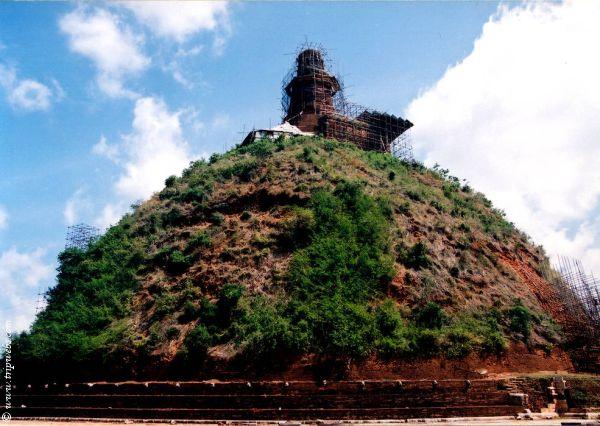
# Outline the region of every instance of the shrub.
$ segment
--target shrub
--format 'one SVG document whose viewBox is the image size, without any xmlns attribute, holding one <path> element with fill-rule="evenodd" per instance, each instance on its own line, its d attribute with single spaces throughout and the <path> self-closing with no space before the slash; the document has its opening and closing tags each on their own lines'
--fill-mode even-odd
<svg viewBox="0 0 600 426">
<path fill-rule="evenodd" d="M 305 248 L 297 251 L 292 260 L 289 273 L 291 283 L 304 295 L 331 297 L 338 294 L 350 300 L 364 299 L 366 295 L 374 295 L 389 283 L 394 273 L 392 261 L 385 255 L 385 249 L 388 243 L 387 235 L 386 220 L 374 200 L 365 198 L 363 194 L 352 195 L 353 189 L 348 187 L 339 196 L 323 192 L 315 194 L 312 201 L 315 223 L 315 234 L 310 244 Z M 350 215 L 347 211 L 354 211 L 355 215 Z"/>
<path fill-rule="evenodd" d="M 180 224 L 183 220 L 185 216 L 182 211 L 179 207 L 175 206 L 167 212 L 162 214 L 161 219 L 163 226 L 174 226 Z"/>
<path fill-rule="evenodd" d="M 179 250 L 175 250 L 170 253 L 167 260 L 166 267 L 167 272 L 174 274 L 178 274 L 186 271 L 190 266 L 192 261 L 190 257 L 185 255 Z"/>
<path fill-rule="evenodd" d="M 166 187 L 161 191 L 159 193 L 159 199 L 162 200 L 167 200 L 176 198 L 178 196 L 179 192 L 175 187 Z"/>
<path fill-rule="evenodd" d="M 319 305 L 318 316 L 311 318 L 313 325 L 313 334 L 317 343 L 313 349 L 320 353 L 341 358 L 360 359 L 370 354 L 375 348 L 377 333 L 373 316 L 362 304 L 349 303 L 337 298 L 323 300 Z"/>
<path fill-rule="evenodd" d="M 233 318 L 240 299 L 244 293 L 244 287 L 234 284 L 227 284 L 222 287 L 217 304 L 218 314 L 221 324 L 230 324 Z"/>
<path fill-rule="evenodd" d="M 387 299 L 375 309 L 375 319 L 377 328 L 380 336 L 376 343 L 377 348 L 380 353 L 387 357 L 406 354 L 410 352 L 410 342 L 406 335 L 406 332 L 402 318 L 395 306 L 393 300 Z"/>
<path fill-rule="evenodd" d="M 335 149 L 336 143 L 333 141 L 329 140 L 325 140 L 323 146 L 325 150 L 326 151 L 330 153 L 334 151 Z"/>
<path fill-rule="evenodd" d="M 299 353 L 309 344 L 308 335 L 297 326 L 293 326 L 289 318 L 283 312 L 284 306 L 263 297 L 258 296 L 246 301 L 242 314 L 233 324 L 235 339 L 245 358 L 268 368 L 272 368 L 274 363 L 281 362 L 283 354 Z"/>
<path fill-rule="evenodd" d="M 167 293 L 157 297 L 155 300 L 155 304 L 154 317 L 162 317 L 166 315 L 174 312 L 177 303 L 177 299 L 173 294 Z"/>
<path fill-rule="evenodd" d="M 252 216 L 252 214 L 248 211 L 243 211 L 241 215 L 240 214 L 240 218 L 242 221 L 246 221 L 249 220 Z"/>
<path fill-rule="evenodd" d="M 306 214 L 300 222 L 306 224 L 310 231 L 302 233 L 309 236 L 306 246 L 297 250 L 293 255 L 288 274 L 294 303 L 289 308 L 294 321 L 306 320 L 312 336 L 312 350 L 325 355 L 354 359 L 365 356 L 375 349 L 380 333 L 376 325 L 375 314 L 366 307 L 367 303 L 386 289 L 394 274 L 393 261 L 386 253 L 389 248 L 388 222 L 381 205 L 374 199 L 364 194 L 361 186 L 356 183 L 340 183 L 333 192 L 321 190 L 313 194 L 309 204 L 310 214 Z M 293 226 L 292 230 L 298 233 L 299 226 Z"/>
<path fill-rule="evenodd" d="M 402 327 L 402 317 L 394 305 L 394 302 L 390 299 L 388 299 L 377 307 L 375 315 L 377 326 L 380 332 L 384 336 L 392 336 Z"/>
<path fill-rule="evenodd" d="M 212 244 L 211 239 L 209 235 L 206 231 L 202 230 L 192 236 L 188 242 L 185 251 L 189 253 L 201 248 L 209 248 Z"/>
<path fill-rule="evenodd" d="M 209 158 L 209 164 L 213 164 L 215 163 L 221 159 L 223 155 L 218 153 L 213 153 Z"/>
<path fill-rule="evenodd" d="M 396 211 L 401 214 L 406 215 L 408 215 L 410 212 L 410 204 L 407 202 L 403 202 L 397 206 Z"/>
<path fill-rule="evenodd" d="M 233 176 L 237 176 L 240 180 L 245 181 L 250 181 L 255 174 L 258 167 L 258 162 L 254 159 L 247 159 L 239 161 L 228 167 L 220 170 L 220 176 L 225 179 L 229 179 Z"/>
<path fill-rule="evenodd" d="M 406 193 L 407 197 L 414 201 L 415 201 L 419 202 L 423 200 L 423 197 L 421 193 L 413 190 L 407 190 Z"/>
<path fill-rule="evenodd" d="M 217 305 L 211 302 L 205 297 L 203 297 L 200 302 L 199 314 L 200 320 L 204 323 L 209 324 L 213 324 L 217 321 L 218 315 L 218 310 Z"/>
<path fill-rule="evenodd" d="M 460 269 L 456 266 L 454 266 L 450 268 L 450 275 L 455 278 L 458 278 L 460 274 Z"/>
<path fill-rule="evenodd" d="M 127 324 L 120 321 L 129 313 L 133 293 L 138 287 L 136 276 L 144 258 L 138 242 L 121 223 L 108 229 L 104 235 L 92 241 L 85 251 L 74 248 L 66 249 L 58 255 L 57 282 L 46 294 L 47 308 L 39 314 L 28 332 L 20 334 L 13 339 L 13 353 L 19 360 L 19 365 L 22 369 L 21 378 L 47 377 L 51 374 L 65 374 L 82 366 L 82 362 L 91 362 L 92 357 L 100 352 L 107 353 L 109 344 L 118 344 L 127 328 Z M 42 365 L 53 365 L 55 371 L 51 373 Z M 98 364 L 103 361 L 96 358 Z"/>
<path fill-rule="evenodd" d="M 412 345 L 413 347 L 413 353 L 426 357 L 435 355 L 439 353 L 440 347 L 440 342 L 439 331 L 435 330 L 427 329 L 417 329 L 413 337 Z"/>
<path fill-rule="evenodd" d="M 313 163 L 315 162 L 315 158 L 314 153 L 315 155 L 315 149 L 311 147 L 305 146 L 301 154 L 299 154 L 297 158 L 304 161 L 308 163 Z"/>
<path fill-rule="evenodd" d="M 277 236 L 278 243 L 280 247 L 288 249 L 300 247 L 303 247 L 308 244 L 312 236 L 313 230 L 315 223 L 314 214 L 312 210 L 300 208 L 293 209 L 293 217 L 290 219 L 283 222 L 281 226 L 281 230 Z"/>
<path fill-rule="evenodd" d="M 521 334 L 524 342 L 528 342 L 530 338 L 531 330 L 532 315 L 528 308 L 522 304 L 521 300 L 517 299 L 507 313 L 510 322 L 509 327 L 511 331 Z"/>
<path fill-rule="evenodd" d="M 189 322 L 199 317 L 200 310 L 193 301 L 187 300 L 183 306 L 183 311 L 178 320 L 180 323 L 184 323 Z"/>
<path fill-rule="evenodd" d="M 206 189 L 202 187 L 197 186 L 191 187 L 187 189 L 179 195 L 178 199 L 185 202 L 196 202 L 201 203 L 207 200 L 208 196 Z"/>
<path fill-rule="evenodd" d="M 191 331 L 185 338 L 184 343 L 189 360 L 203 360 L 206 356 L 208 348 L 211 346 L 213 339 L 207 328 L 202 324 L 200 324 Z"/>
<path fill-rule="evenodd" d="M 166 338 L 170 340 L 174 339 L 178 337 L 180 332 L 178 328 L 176 327 L 170 327 L 166 332 L 165 334 Z"/>
<path fill-rule="evenodd" d="M 240 148 L 240 152 L 244 153 L 248 153 L 255 156 L 259 158 L 266 158 L 270 156 L 275 150 L 277 146 L 276 142 L 268 138 L 263 138 L 245 146 Z"/>
<path fill-rule="evenodd" d="M 493 330 L 483 336 L 482 348 L 483 352 L 491 354 L 500 355 L 506 350 L 508 346 L 505 338 L 501 331 Z"/>
<path fill-rule="evenodd" d="M 271 246 L 273 244 L 273 240 L 267 236 L 258 234 L 256 234 L 252 237 L 251 242 L 251 244 L 255 247 L 261 249 L 267 248 Z"/>
<path fill-rule="evenodd" d="M 381 337 L 377 342 L 377 349 L 379 353 L 385 357 L 402 356 L 411 353 L 412 349 L 411 350 L 410 342 L 404 335 L 398 334 L 399 335 L 385 336 Z"/>
<path fill-rule="evenodd" d="M 177 176 L 173 175 L 170 175 L 165 181 L 165 185 L 166 187 L 170 187 L 174 186 L 177 181 Z"/>
<path fill-rule="evenodd" d="M 446 340 L 444 346 L 445 353 L 448 358 L 463 358 L 469 354 L 475 345 L 474 336 L 466 330 L 456 327 L 458 328 L 452 328 L 448 330 L 445 336 Z"/>
<path fill-rule="evenodd" d="M 396 174 L 393 170 L 389 172 L 388 177 L 388 178 L 390 181 L 394 181 L 396 176 Z"/>
<path fill-rule="evenodd" d="M 225 217 L 224 215 L 218 212 L 213 212 L 209 218 L 212 223 L 216 225 L 220 225 L 224 223 Z"/>
<path fill-rule="evenodd" d="M 433 302 L 428 302 L 425 306 L 415 311 L 413 315 L 415 322 L 418 326 L 430 329 L 437 329 L 441 328 L 446 321 L 446 316 L 441 307 L 437 304 Z"/>
<path fill-rule="evenodd" d="M 407 249 L 402 246 L 397 247 L 398 259 L 401 263 L 410 268 L 417 269 L 427 268 L 431 265 L 431 261 L 428 255 L 428 248 L 424 242 L 419 242 Z"/>
<path fill-rule="evenodd" d="M 436 200 L 432 200 L 429 204 L 439 212 L 444 212 L 445 210 L 444 206 L 438 201 Z"/>
</svg>

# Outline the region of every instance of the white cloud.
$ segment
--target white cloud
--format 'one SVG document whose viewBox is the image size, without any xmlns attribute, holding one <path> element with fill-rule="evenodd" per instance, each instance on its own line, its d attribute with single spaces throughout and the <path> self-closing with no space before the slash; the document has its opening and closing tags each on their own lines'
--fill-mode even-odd
<svg viewBox="0 0 600 426">
<path fill-rule="evenodd" d="M 213 36 L 212 51 L 218 55 L 223 53 L 226 43 L 232 32 L 229 16 L 230 12 L 230 3 L 223 1 L 155 1 L 149 2 L 129 1 L 118 4 L 132 11 L 136 19 L 144 25 L 150 33 L 162 39 L 178 43 L 175 53 L 162 58 L 163 65 L 161 66 L 164 71 L 170 73 L 174 80 L 189 90 L 194 86 L 193 79 L 186 76 L 186 71 L 182 62 L 202 52 L 204 47 L 201 43 L 190 46 L 186 43 L 199 33 L 209 33 Z"/>
<path fill-rule="evenodd" d="M 133 130 L 129 135 L 124 136 L 124 149 L 128 158 L 125 165 L 125 172 L 119 179 L 116 185 L 117 192 L 129 200 L 149 197 L 152 193 L 162 188 L 165 180 L 169 175 L 180 173 L 190 162 L 187 142 L 183 139 L 180 118 L 180 112 L 170 112 L 162 100 L 150 97 L 137 100 L 134 111 Z"/>
<path fill-rule="evenodd" d="M 170 73 L 174 80 L 181 84 L 181 85 L 187 89 L 191 89 L 194 87 L 194 83 L 184 75 L 181 64 L 176 60 L 172 60 L 167 64 L 162 67 L 165 72 Z"/>
<path fill-rule="evenodd" d="M 37 293 L 39 289 L 43 290 L 52 284 L 51 280 L 53 276 L 53 265 L 46 263 L 43 259 L 46 251 L 39 249 L 29 252 L 19 252 L 15 247 L 0 253 L 0 281 L 2 288 L 3 298 L 0 304 L 0 323 L 3 324 L 7 321 L 11 321 L 13 331 L 21 331 L 26 329 L 30 324 L 35 316 Z"/>
<path fill-rule="evenodd" d="M 97 83 L 101 90 L 111 97 L 136 97 L 135 93 L 123 86 L 124 79 L 128 76 L 136 75 L 146 69 L 151 61 L 141 51 L 143 40 L 141 36 L 135 34 L 122 22 L 118 16 L 103 9 L 89 9 L 80 7 L 60 18 L 60 29 L 69 36 L 69 45 L 72 50 L 91 59 L 95 64 L 98 70 Z"/>
<path fill-rule="evenodd" d="M 202 31 L 214 31 L 220 28 L 228 28 L 229 3 L 221 1 L 202 1 L 198 2 L 186 1 L 161 1 L 143 2 L 134 1 L 121 3 L 132 11 L 138 20 L 147 26 L 149 30 L 159 36 L 169 38 L 179 42 L 184 42 L 191 36 Z"/>
<path fill-rule="evenodd" d="M 218 113 L 213 119 L 211 125 L 212 123 L 213 128 L 225 128 L 231 125 L 231 118 L 228 114 L 224 113 Z"/>
<path fill-rule="evenodd" d="M 8 225 L 8 214 L 3 206 L 0 205 L 0 230 L 5 229 Z"/>
<path fill-rule="evenodd" d="M 181 117 L 184 111 L 171 112 L 160 98 L 145 97 L 137 100 L 134 110 L 134 116 L 131 133 L 122 137 L 121 143 L 108 149 L 102 139 L 94 148 L 95 152 L 104 154 L 107 150 L 112 151 L 113 148 L 120 153 L 118 160 L 113 159 L 115 163 L 121 165 L 123 169 L 115 184 L 115 189 L 117 201 L 107 204 L 100 215 L 96 220 L 96 224 L 102 227 L 115 223 L 133 201 L 146 199 L 164 186 L 164 182 L 167 177 L 174 174 L 178 174 L 189 165 L 191 158 L 188 145 L 182 134 Z"/>
<path fill-rule="evenodd" d="M 101 229 L 105 229 L 112 225 L 116 224 L 127 210 L 126 203 L 122 202 L 118 202 L 120 203 L 112 204 L 110 203 L 104 206 L 101 213 L 94 222 L 94 225 Z"/>
<path fill-rule="evenodd" d="M 64 220 L 67 225 L 73 225 L 80 221 L 82 212 L 89 212 L 92 207 L 92 205 L 88 197 L 86 197 L 86 192 L 85 188 L 78 188 L 75 192 L 67 201 L 64 208 L 63 213 Z"/>
<path fill-rule="evenodd" d="M 92 153 L 98 155 L 103 156 L 109 159 L 114 162 L 118 162 L 119 153 L 119 149 L 117 145 L 108 144 L 105 137 L 101 135 L 99 142 L 92 147 Z"/>
<path fill-rule="evenodd" d="M 51 92 L 48 87 L 36 81 L 27 79 L 19 82 L 12 91 L 9 96 L 9 101 L 12 104 L 27 110 L 47 110 L 50 105 Z"/>
<path fill-rule="evenodd" d="M 592 269 L 600 271 L 599 199 L 600 195 L 600 119 L 600 86 L 597 81 L 600 70 L 600 56 L 594 54 L 600 35 L 600 2 L 569 2 L 561 3 L 531 3 L 510 8 L 503 7 L 485 24 L 472 52 L 463 61 L 449 68 L 440 80 L 411 103 L 405 114 L 414 124 L 413 137 L 418 155 L 429 164 L 438 162 L 460 176 L 465 177 L 508 213 L 508 217 L 532 236 L 535 241 L 544 244 L 550 253 L 558 253 L 584 258 Z"/>
<path fill-rule="evenodd" d="M 4 65 L 0 63 L 0 85 L 6 93 L 7 100 L 13 108 L 19 110 L 34 111 L 39 110 L 44 111 L 50 108 L 52 101 L 60 100 L 64 95 L 64 93 L 56 81 L 57 80 L 53 80 L 54 92 L 47 86 L 35 80 L 29 79 L 19 79 L 15 69 Z"/>
</svg>

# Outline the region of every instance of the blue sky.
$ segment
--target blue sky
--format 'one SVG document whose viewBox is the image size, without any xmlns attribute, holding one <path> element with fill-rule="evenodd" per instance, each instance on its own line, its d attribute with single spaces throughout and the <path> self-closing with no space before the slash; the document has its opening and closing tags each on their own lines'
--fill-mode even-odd
<svg viewBox="0 0 600 426">
<path fill-rule="evenodd" d="M 54 284 L 55 258 L 64 246 L 66 226 L 80 221 L 103 227 L 115 221 L 131 202 L 148 197 L 170 173 L 178 173 L 190 160 L 228 149 L 243 139 L 242 131 L 280 122 L 280 81 L 291 65 L 298 45 L 306 40 L 323 44 L 345 82 L 349 97 L 355 102 L 406 116 L 416 124 L 413 137 L 418 157 L 428 163 L 440 162 L 484 191 L 535 239 L 564 254 L 582 257 L 592 266 L 600 266 L 600 252 L 596 230 L 599 216 L 598 193 L 589 188 L 599 183 L 594 164 L 574 170 L 548 190 L 545 168 L 566 154 L 585 161 L 596 150 L 592 117 L 598 113 L 597 90 L 585 87 L 598 63 L 554 42 L 551 35 L 578 28 L 572 42 L 585 45 L 593 29 L 586 23 L 599 12 L 568 4 L 524 5 L 510 2 L 509 7 L 493 2 L 323 2 L 189 3 L 185 5 L 154 3 L 4 3 L 0 3 L 0 278 L 2 319 L 12 318 L 17 328 L 26 328 L 35 310 L 36 292 Z M 540 147 L 550 156 L 532 167 L 518 154 L 525 144 L 538 153 L 537 133 L 559 119 L 571 124 L 552 132 L 556 140 Z M 579 114 L 565 117 L 546 108 L 529 108 L 516 114 L 512 106 L 543 99 L 543 105 L 562 105 L 582 95 L 582 103 L 569 106 Z M 528 89 L 540 81 L 538 63 L 544 64 L 543 74 L 556 95 Z M 497 130 L 515 126 L 527 115 L 526 137 Z M 542 173 L 529 187 L 522 187 L 529 169 Z M 574 76 L 584 81 L 574 89 L 567 80 Z M 548 37 L 534 37 L 526 30 L 537 26 L 537 33 Z M 560 67 L 566 62 L 577 64 L 571 70 Z M 591 74 L 579 75 L 584 65 Z"/>
</svg>

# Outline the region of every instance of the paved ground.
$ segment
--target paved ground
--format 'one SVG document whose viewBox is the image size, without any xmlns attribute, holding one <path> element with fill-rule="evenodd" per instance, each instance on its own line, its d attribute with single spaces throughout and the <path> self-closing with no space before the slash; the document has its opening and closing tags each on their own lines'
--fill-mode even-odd
<svg viewBox="0 0 600 426">
<path fill-rule="evenodd" d="M 481 418 L 479 419 L 469 419 L 461 420 L 457 419 L 448 421 L 434 420 L 429 421 L 421 419 L 413 419 L 405 421 L 356 422 L 346 421 L 338 423 L 331 420 L 321 424 L 324 426 L 343 425 L 381 425 L 390 426 L 411 424 L 420 425 L 441 426 L 445 425 L 458 426 L 537 426 L 586 425 L 600 425 L 600 421 L 596 420 L 565 419 L 551 420 L 502 420 Z M 67 422 L 63 421 L 15 420 L 0 423 L 3 426 L 31 426 L 35 425 L 52 426 L 103 426 L 131 424 L 133 426 L 140 426 L 145 425 L 154 426 L 178 424 L 187 424 L 183 422 L 168 423 L 170 422 L 150 422 L 152 423 L 127 421 L 115 422 L 109 421 L 105 422 L 87 421 L 80 421 L 76 420 Z M 300 422 L 228 422 L 229 425 L 236 426 L 258 426 L 262 425 L 277 426 L 299 426 Z M 206 426 L 215 425 L 223 426 L 223 423 L 200 423 Z M 316 425 L 316 423 L 306 422 L 301 425 Z"/>
</svg>

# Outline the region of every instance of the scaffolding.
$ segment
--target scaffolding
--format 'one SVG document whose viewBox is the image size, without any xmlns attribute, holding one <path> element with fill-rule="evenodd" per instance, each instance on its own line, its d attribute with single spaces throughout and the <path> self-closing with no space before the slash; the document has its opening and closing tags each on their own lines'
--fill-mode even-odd
<svg viewBox="0 0 600 426">
<path fill-rule="evenodd" d="M 411 122 L 395 115 L 373 110 L 348 101 L 346 97 L 342 80 L 329 72 L 331 62 L 323 48 L 319 45 L 307 43 L 301 46 L 297 52 L 294 65 L 287 74 L 282 83 L 282 100 L 283 120 L 291 123 L 303 131 L 322 135 L 328 138 L 351 142 L 363 149 L 391 153 L 407 161 L 414 161 L 410 138 L 402 135 L 413 126 Z"/>
<path fill-rule="evenodd" d="M 577 308 L 577 314 L 583 315 L 584 320 L 594 327 L 594 329 L 600 331 L 600 282 L 594 277 L 593 273 L 586 273 L 580 261 L 576 259 L 560 256 L 558 259 L 557 268 L 563 280 L 568 288 L 568 293 L 570 305 Z"/>
<path fill-rule="evenodd" d="M 574 349 L 571 356 L 578 369 L 599 372 L 600 368 L 600 281 L 594 277 L 593 273 L 586 273 L 580 261 L 569 257 L 559 256 L 555 265 L 550 272 L 549 280 L 554 288 L 557 297 L 556 306 L 561 306 L 560 324 L 568 341 L 568 345 Z"/>
<path fill-rule="evenodd" d="M 73 248 L 82 250 L 86 250 L 90 244 L 98 238 L 99 234 L 99 229 L 95 227 L 85 224 L 81 223 L 67 227 L 66 244 L 66 249 Z"/>
<path fill-rule="evenodd" d="M 392 155 L 408 162 L 413 163 L 416 161 L 413 152 L 412 146 L 412 142 L 411 129 L 409 129 L 403 133 L 391 143 L 391 151 Z"/>
</svg>

